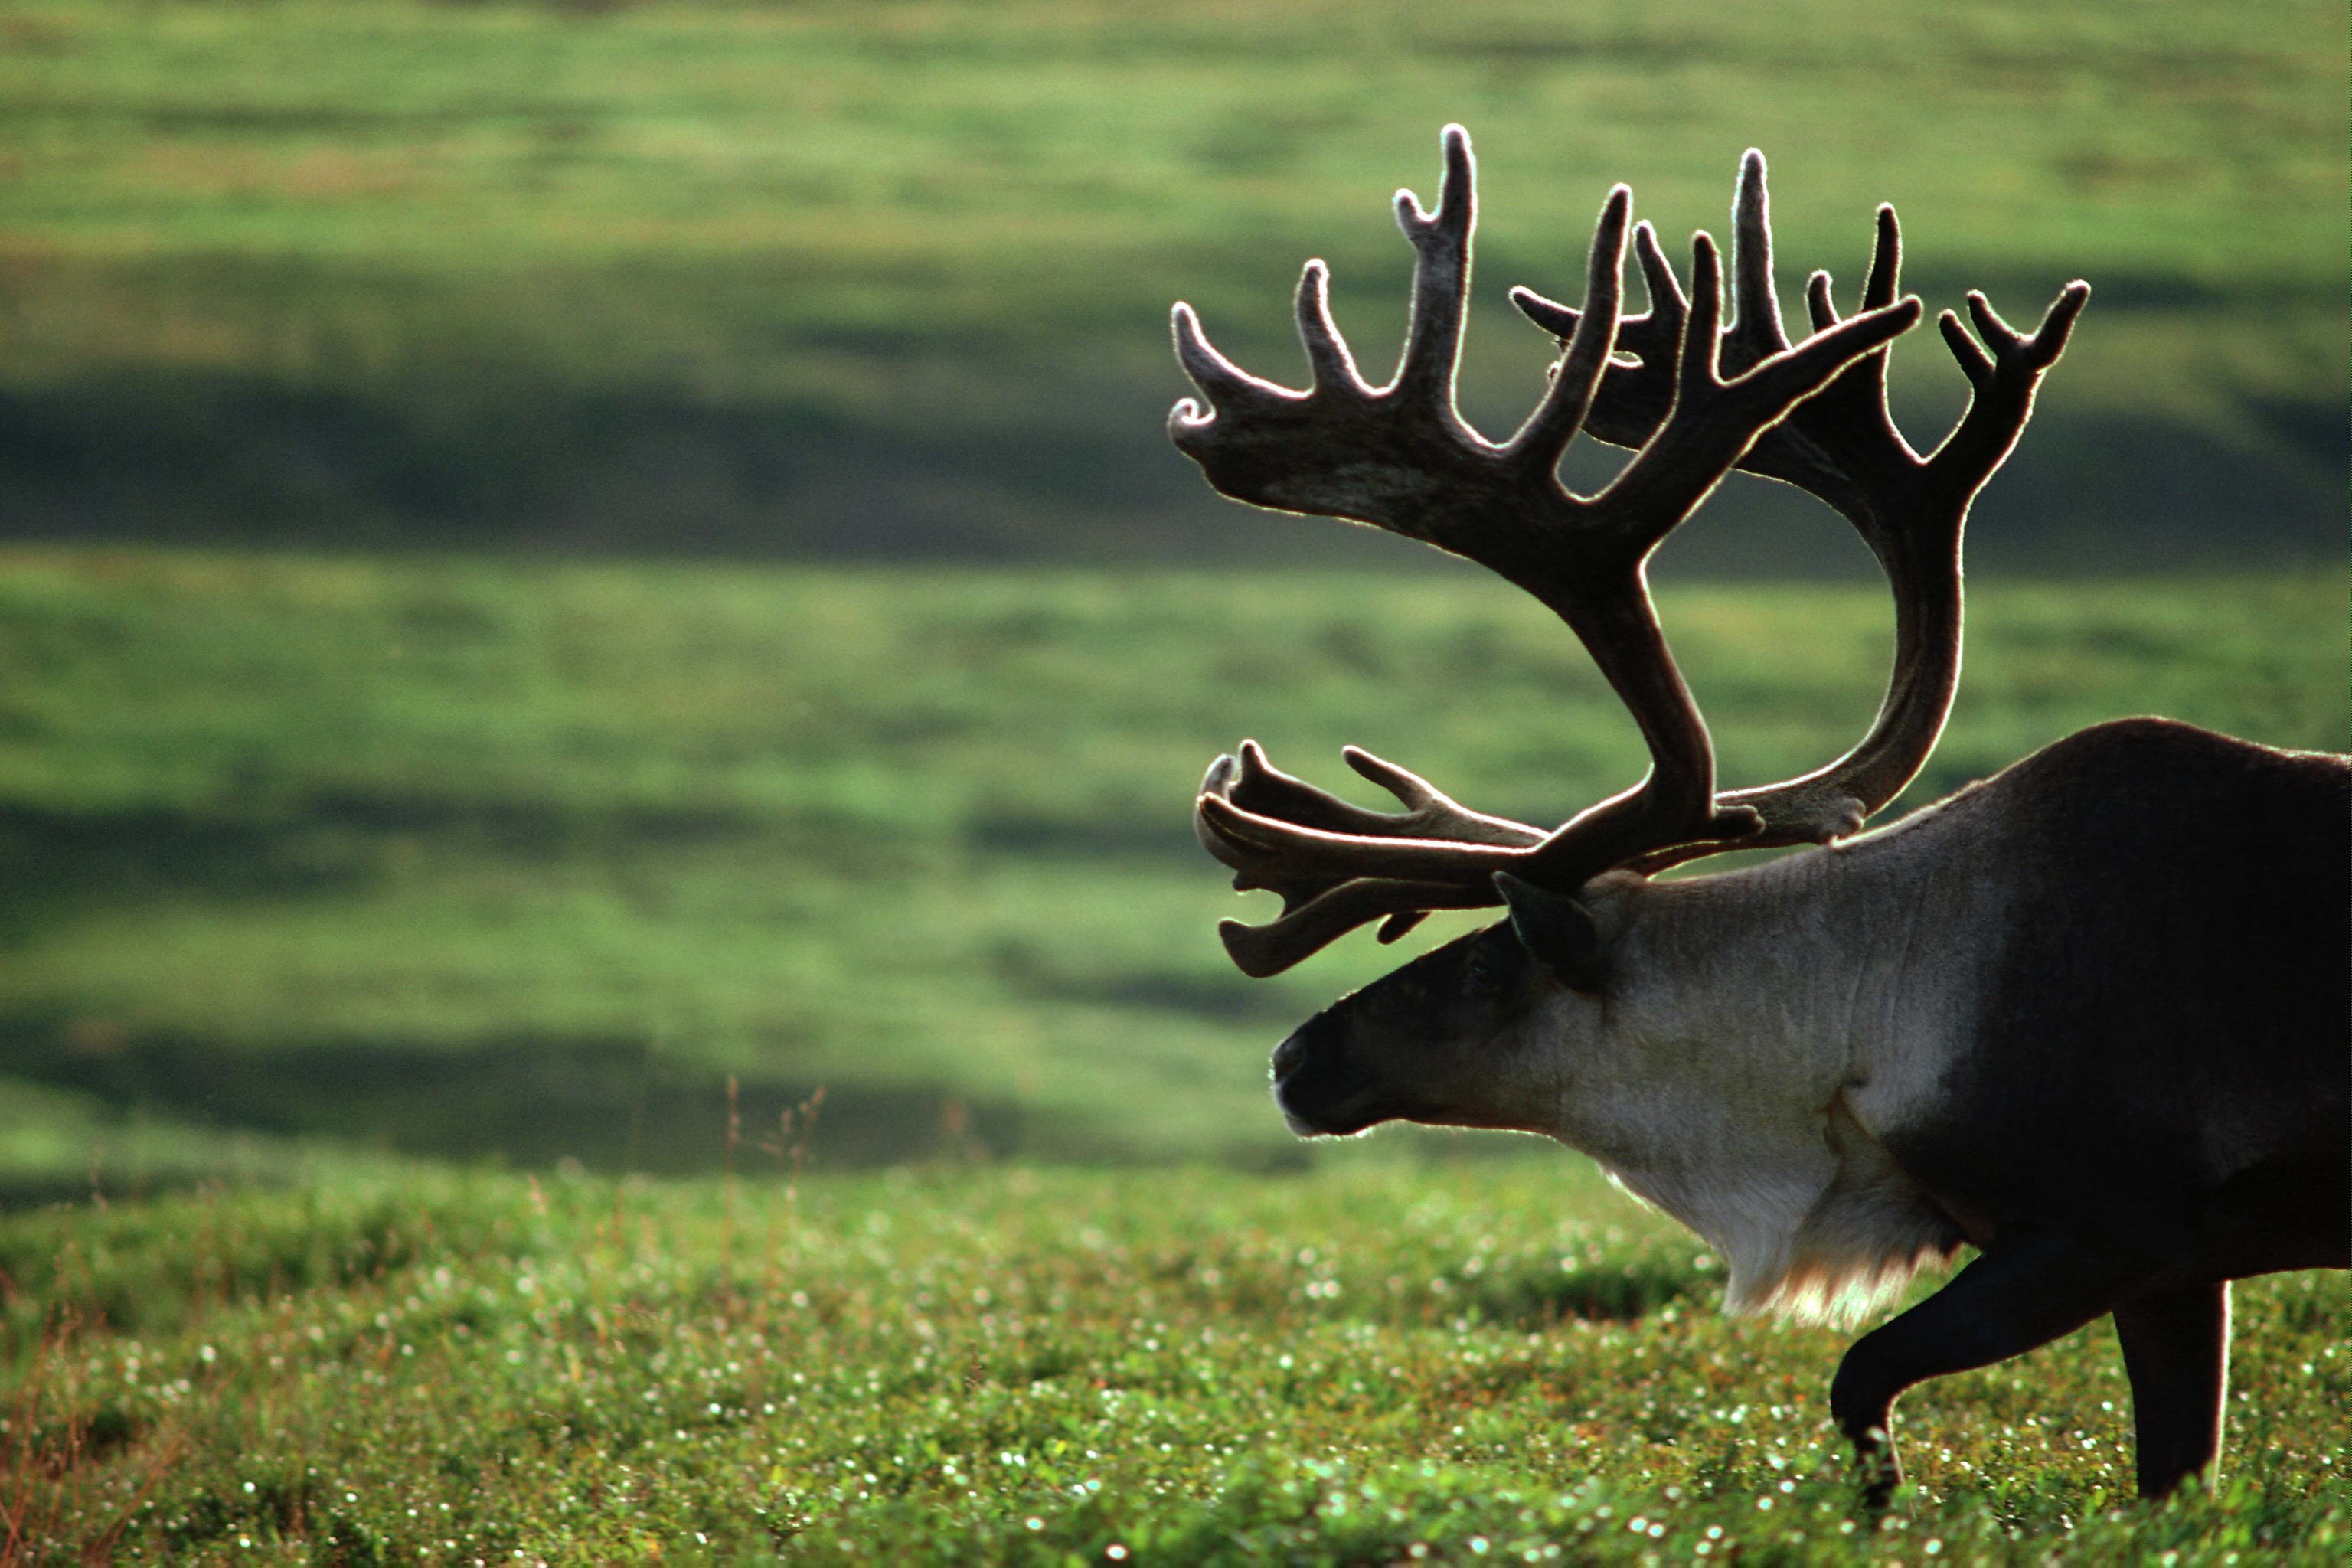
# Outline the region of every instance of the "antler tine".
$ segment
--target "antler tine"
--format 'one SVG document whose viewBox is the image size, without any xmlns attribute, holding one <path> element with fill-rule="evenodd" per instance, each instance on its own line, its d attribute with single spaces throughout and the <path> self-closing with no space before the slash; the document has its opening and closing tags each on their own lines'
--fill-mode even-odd
<svg viewBox="0 0 2352 1568">
<path fill-rule="evenodd" d="M 1423 208 L 1411 190 L 1398 190 L 1394 199 L 1398 225 L 1415 249 L 1416 258 L 1407 342 L 1390 389 L 1415 401 L 1437 404 L 1450 415 L 1471 275 L 1471 238 L 1475 220 L 1475 163 L 1466 130 L 1451 122 L 1440 132 L 1444 161 L 1438 204 L 1433 213 Z"/>
<path fill-rule="evenodd" d="M 1363 381 L 1350 351 L 1329 313 L 1328 266 L 1318 258 L 1306 263 L 1295 300 L 1297 330 L 1310 365 L 1313 392 L 1369 395 L 1372 389 Z"/>
<path fill-rule="evenodd" d="M 1214 766 L 1201 793 L 1213 795 L 1244 810 L 1341 835 L 1446 839 L 1468 843 L 1531 844 L 1545 837 L 1539 830 L 1465 807 L 1418 774 L 1351 745 L 1343 748 L 1343 759 L 1361 776 L 1383 787 L 1408 808 L 1399 815 L 1365 809 L 1274 768 L 1256 741 L 1244 741 L 1238 758 L 1220 758 L 1229 768 L 1222 776 Z"/>
<path fill-rule="evenodd" d="M 1300 396 L 1242 370 L 1209 342 L 1196 311 L 1181 300 L 1171 309 L 1171 331 L 1180 363 L 1207 400 L 1205 404 L 1192 398 L 1180 399 L 1171 411 L 1169 427 L 1171 439 L 1182 450 L 1216 425 L 1220 409 L 1234 415 L 1293 400 Z"/>
<path fill-rule="evenodd" d="M 1880 203 L 1874 213 L 1874 239 L 1872 260 L 1860 301 L 1864 309 L 1892 300 L 1898 287 L 1901 260 L 1901 240 L 1896 211 L 1891 204 Z M 1829 275 L 1822 270 L 1822 300 L 1828 301 Z M 1816 318 L 1816 327 L 1826 323 Z"/>
<path fill-rule="evenodd" d="M 1633 194 L 1621 183 L 1611 189 L 1596 226 L 1588 254 L 1585 310 L 1554 369 L 1545 396 L 1504 447 L 1528 471 L 1550 479 L 1569 445 L 1584 424 L 1614 348 L 1622 313 L 1623 258 Z"/>
<path fill-rule="evenodd" d="M 1490 888 L 1361 879 L 1344 882 L 1271 922 L 1255 927 L 1231 919 L 1219 922 L 1220 939 L 1237 967 L 1255 979 L 1279 973 L 1360 926 L 1385 919 L 1380 940 L 1390 942 L 1412 928 L 1425 912 L 1441 909 L 1486 907 L 1499 900 Z"/>
<path fill-rule="evenodd" d="M 1751 147 L 1743 154 L 1733 209 L 1733 270 L 1735 284 L 1735 312 L 1724 342 L 1725 364 L 1735 371 L 1759 362 L 1789 346 L 1774 282 L 1766 163 L 1762 152 Z"/>
<path fill-rule="evenodd" d="M 1221 795 L 1206 794 L 1196 800 L 1198 820 L 1224 845 L 1219 858 L 1235 865 L 1235 855 L 1250 861 L 1244 875 L 1277 877 L 1287 883 L 1318 879 L 1327 883 L 1368 874 L 1404 880 L 1475 882 L 1496 869 L 1522 870 L 1531 845 L 1517 837 L 1496 841 L 1448 840 L 1402 835 L 1372 836 L 1337 832 L 1249 810 Z"/>
</svg>

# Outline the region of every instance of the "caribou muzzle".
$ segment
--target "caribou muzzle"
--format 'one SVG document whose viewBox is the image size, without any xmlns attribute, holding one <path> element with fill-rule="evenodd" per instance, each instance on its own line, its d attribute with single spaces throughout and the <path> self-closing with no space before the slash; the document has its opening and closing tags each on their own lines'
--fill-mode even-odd
<svg viewBox="0 0 2352 1568">
<path fill-rule="evenodd" d="M 1319 1015 L 1293 1032 L 1275 1050 L 1271 1062 L 1275 1099 L 1289 1129 L 1299 1137 L 1348 1136 L 1389 1118 L 1371 1110 L 1378 1088 L 1370 1076 L 1349 1059 L 1344 1030 L 1325 1015 Z"/>
</svg>

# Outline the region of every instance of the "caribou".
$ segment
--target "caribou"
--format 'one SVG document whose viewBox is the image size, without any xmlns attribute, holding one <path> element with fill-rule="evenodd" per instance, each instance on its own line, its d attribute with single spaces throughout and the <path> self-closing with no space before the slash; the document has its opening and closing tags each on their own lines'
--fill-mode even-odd
<svg viewBox="0 0 2352 1568">
<path fill-rule="evenodd" d="M 1946 722 L 1960 670 L 1963 528 L 1973 499 L 2011 451 L 2091 290 L 2069 282 L 2032 331 L 2013 331 L 1979 292 L 1938 325 L 1971 393 L 1956 427 L 1923 457 L 1888 414 L 1886 361 L 1923 309 L 1898 290 L 1900 228 L 1884 205 L 1857 309 L 1841 316 L 1822 271 L 1805 289 L 1811 331 L 1791 342 L 1776 299 L 1764 159 L 1745 155 L 1734 202 L 1727 321 L 1722 258 L 1707 233 L 1693 236 L 1687 290 L 1622 184 L 1601 206 L 1579 307 L 1516 289 L 1513 301 L 1560 345 L 1539 403 L 1507 439 L 1486 439 L 1454 407 L 1475 206 L 1470 141 L 1448 126 L 1436 207 L 1400 192 L 1397 217 L 1416 255 L 1406 343 L 1392 380 L 1370 385 L 1331 320 L 1325 264 L 1307 262 L 1295 303 L 1312 384 L 1295 392 L 1244 373 L 1211 346 L 1190 307 L 1174 308 L 1177 354 L 1201 396 L 1175 405 L 1171 437 L 1220 493 L 1265 508 L 1366 523 L 1470 559 L 1537 597 L 1572 629 L 1641 730 L 1651 764 L 1641 782 L 1546 830 L 1470 809 L 1408 770 L 1350 747 L 1345 760 L 1403 809 L 1370 810 L 1276 769 L 1254 742 L 1213 763 L 1196 798 L 1195 830 L 1240 888 L 1280 894 L 1279 919 L 1220 928 L 1240 969 L 1268 976 L 1370 921 L 1391 942 L 1433 910 L 1501 906 L 1507 919 L 1419 956 L 1300 1026 L 1273 1053 L 1275 1099 L 1296 1133 L 1348 1136 L 1391 1120 L 1541 1133 L 1584 1152 L 1722 1255 L 1729 1310 L 1853 1323 L 1887 1307 L 1921 1268 L 1975 1253 L 1940 1289 L 1853 1342 L 1834 1374 L 1830 1405 L 1873 1507 L 1901 1480 L 1892 1434 L 1897 1396 L 1922 1381 L 2007 1360 L 2111 1315 L 2132 1390 L 2139 1492 L 2160 1497 L 2216 1462 L 2227 1377 L 2230 1281 L 2284 1269 L 2352 1267 L 2352 758 L 2272 749 L 2157 717 L 2090 727 L 1892 825 L 1862 830 L 1922 769 Z M 1672 656 L 1646 585 L 1649 555 L 1735 468 L 1801 487 L 1847 519 L 1884 567 L 1895 609 L 1892 674 L 1875 722 L 1846 754 L 1799 778 L 1719 792 L 1709 732 Z M 1636 454 L 1593 495 L 1564 487 L 1558 467 L 1579 431 Z M 1790 850 L 1731 871 L 1657 880 L 1663 870 L 1733 848 Z M 1622 309 L 1628 236 L 1648 309 Z"/>
</svg>

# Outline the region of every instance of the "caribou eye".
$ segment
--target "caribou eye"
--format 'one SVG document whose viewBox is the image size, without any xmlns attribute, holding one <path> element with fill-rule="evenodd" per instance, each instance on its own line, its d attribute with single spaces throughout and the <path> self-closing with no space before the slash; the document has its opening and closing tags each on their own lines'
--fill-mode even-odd
<svg viewBox="0 0 2352 1568">
<path fill-rule="evenodd" d="M 1469 952 L 1461 980 L 1462 991 L 1468 999 L 1482 1003 L 1491 1000 L 1500 988 L 1504 978 L 1501 965 L 1490 949 L 1482 945 Z"/>
</svg>

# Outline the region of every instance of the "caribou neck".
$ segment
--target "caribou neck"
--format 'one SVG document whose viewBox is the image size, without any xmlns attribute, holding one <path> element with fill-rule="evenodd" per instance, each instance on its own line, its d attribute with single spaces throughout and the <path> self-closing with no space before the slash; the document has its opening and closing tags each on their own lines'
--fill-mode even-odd
<svg viewBox="0 0 2352 1568">
<path fill-rule="evenodd" d="M 1664 882 L 1607 878 L 1589 889 L 1599 917 L 1614 933 L 1611 994 L 1585 1014 L 1576 1046 L 1562 1052 L 1549 1134 L 1596 1158 L 1626 1187 L 1707 1237 L 1730 1264 L 1734 1303 L 1759 1305 L 1821 1281 L 1844 1300 L 1822 1308 L 1838 1315 L 1874 1300 L 1881 1268 L 1889 1280 L 1954 1239 L 1948 1216 L 1903 1173 L 1887 1142 L 1934 1119 L 2000 945 L 2008 889 L 1972 858 L 1940 845 L 1978 805 L 1965 797 L 1887 832 L 1727 873 Z M 1570 1032 L 1564 1015 L 1538 1026 Z"/>
</svg>

